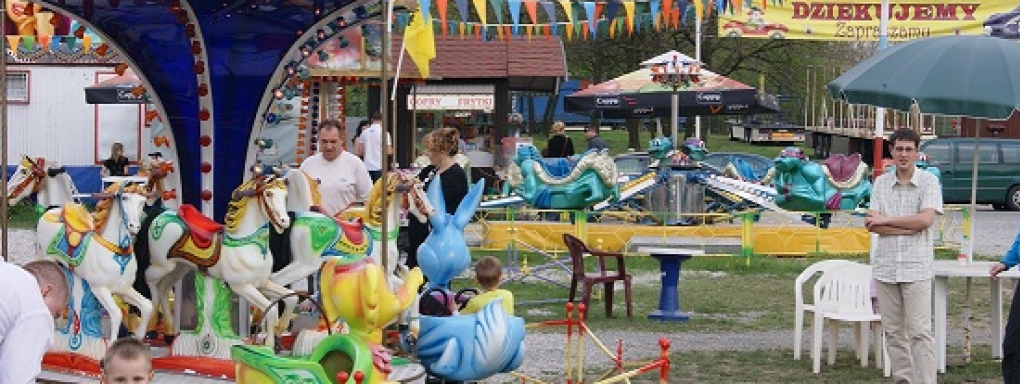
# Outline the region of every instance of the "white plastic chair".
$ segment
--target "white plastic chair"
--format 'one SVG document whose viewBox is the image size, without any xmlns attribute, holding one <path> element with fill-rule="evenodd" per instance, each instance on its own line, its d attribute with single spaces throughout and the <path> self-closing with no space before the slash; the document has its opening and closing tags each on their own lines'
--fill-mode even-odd
<svg viewBox="0 0 1020 384">
<path fill-rule="evenodd" d="M 866 367 L 868 363 L 869 332 L 860 332 L 865 325 L 875 333 L 876 346 L 875 351 L 877 365 L 882 366 L 885 372 L 890 372 L 885 349 L 885 339 L 881 324 L 881 316 L 874 311 L 871 299 L 872 270 L 870 265 L 851 263 L 852 264 L 832 268 L 822 275 L 813 290 L 814 312 L 811 353 L 814 373 L 820 373 L 821 365 L 822 334 L 824 324 L 829 323 L 829 344 L 828 365 L 834 365 L 838 338 L 838 321 L 855 323 L 855 344 L 862 366 Z"/>
<path fill-rule="evenodd" d="M 815 275 L 820 273 L 823 274 L 832 269 L 841 266 L 858 263 L 846 260 L 837 260 L 825 260 L 814 263 L 807 267 L 795 280 L 795 315 L 794 338 L 794 360 L 800 360 L 801 355 L 803 332 L 803 326 L 805 317 L 808 312 L 813 312 L 815 307 L 813 303 L 805 303 L 804 296 L 804 285 Z"/>
</svg>

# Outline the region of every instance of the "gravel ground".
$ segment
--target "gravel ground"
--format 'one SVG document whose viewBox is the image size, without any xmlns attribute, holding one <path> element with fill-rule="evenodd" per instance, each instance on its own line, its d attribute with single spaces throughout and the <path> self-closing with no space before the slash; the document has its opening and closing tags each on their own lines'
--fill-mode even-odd
<svg viewBox="0 0 1020 384">
<path fill-rule="evenodd" d="M 596 336 L 614 352 L 617 340 L 622 340 L 625 361 L 646 361 L 658 355 L 658 340 L 663 337 L 670 339 L 672 351 L 766 350 L 791 348 L 793 333 L 791 329 L 762 332 L 726 333 L 685 333 L 665 334 L 614 330 L 610 331 L 595 330 Z M 976 250 L 978 254 L 991 255 L 1001 255 L 1008 249 L 1017 233 L 1020 214 L 1012 212 L 996 212 L 986 207 L 980 207 L 976 215 Z M 545 377 L 562 375 L 564 364 L 565 335 L 561 333 L 528 333 L 526 340 L 527 351 L 525 362 L 520 371 L 526 375 Z M 15 263 L 24 263 L 34 258 L 34 232 L 29 230 L 11 230 L 8 234 L 10 242 L 8 253 Z M 610 361 L 592 341 L 585 341 L 585 365 L 592 368 L 605 367 Z M 988 345 L 991 341 L 990 331 L 976 328 L 972 341 L 976 345 Z M 963 344 L 960 330 L 952 330 L 949 336 L 949 344 Z M 486 382 L 509 382 L 513 379 L 507 375 L 499 375 Z M 850 337 L 848 328 L 840 339 L 848 348 Z M 958 222 L 960 218 L 959 212 L 947 212 L 947 217 Z M 806 338 L 803 347 L 806 352 L 809 347 Z M 960 235 L 954 232 L 950 235 L 958 239 Z"/>
</svg>

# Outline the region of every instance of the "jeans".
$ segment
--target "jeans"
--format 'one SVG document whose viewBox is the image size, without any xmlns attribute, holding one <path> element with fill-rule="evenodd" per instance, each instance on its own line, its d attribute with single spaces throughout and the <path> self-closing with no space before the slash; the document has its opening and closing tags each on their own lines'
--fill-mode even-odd
<svg viewBox="0 0 1020 384">
<path fill-rule="evenodd" d="M 1003 345 L 1003 353 L 1002 368 L 1004 383 L 1020 383 L 1020 295 L 1015 290 L 1005 330 Z M 1020 288 L 1020 281 L 1017 287 Z"/>
</svg>

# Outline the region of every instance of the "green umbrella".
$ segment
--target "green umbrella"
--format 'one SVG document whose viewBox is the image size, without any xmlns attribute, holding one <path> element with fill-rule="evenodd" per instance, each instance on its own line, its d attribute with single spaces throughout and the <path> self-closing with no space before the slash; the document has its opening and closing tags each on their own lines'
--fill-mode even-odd
<svg viewBox="0 0 1020 384">
<path fill-rule="evenodd" d="M 831 97 L 853 104 L 863 104 L 906 111 L 916 104 L 921 113 L 971 117 L 998 120 L 1007 119 L 1020 105 L 1020 43 L 989 36 L 939 36 L 905 42 L 879 52 L 853 67 L 827 85 Z M 972 173 L 971 212 L 975 210 L 978 171 L 977 156 L 974 156 Z M 968 260 L 972 260 L 974 237 L 963 241 Z M 979 152 L 979 137 L 975 142 L 974 153 Z M 973 233 L 974 220 L 970 220 L 970 233 Z M 980 129 L 975 129 L 975 138 L 979 136 Z"/>
<path fill-rule="evenodd" d="M 906 111 L 915 103 L 921 113 L 994 119 L 1007 119 L 1020 104 L 1020 43 L 987 36 L 941 36 L 915 40 L 890 47 L 861 62 L 827 85 L 831 98 L 840 99 L 852 104 L 864 104 Z"/>
</svg>

